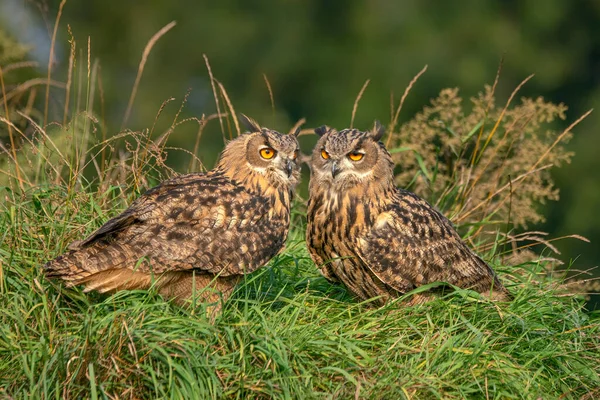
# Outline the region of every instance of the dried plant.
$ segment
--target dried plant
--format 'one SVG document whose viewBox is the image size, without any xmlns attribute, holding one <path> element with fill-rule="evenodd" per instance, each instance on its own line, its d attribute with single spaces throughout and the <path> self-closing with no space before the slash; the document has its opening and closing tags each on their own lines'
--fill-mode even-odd
<svg viewBox="0 0 600 400">
<path fill-rule="evenodd" d="M 492 86 L 486 86 L 484 91 L 471 100 L 471 109 L 466 111 L 457 89 L 445 89 L 426 107 L 411 120 L 401 126 L 398 132 L 393 132 L 391 151 L 399 167 L 396 178 L 399 185 L 409 187 L 417 193 L 426 197 L 451 216 L 453 221 L 459 224 L 495 223 L 523 227 L 543 221 L 543 217 L 539 205 L 558 198 L 558 189 L 554 187 L 549 169 L 569 162 L 573 154 L 564 147 L 571 137 L 570 129 L 562 132 L 555 131 L 552 123 L 557 119 L 564 120 L 567 107 L 563 104 L 554 104 L 541 98 L 534 99 L 522 98 L 520 105 L 497 108 Z"/>
<path fill-rule="evenodd" d="M 524 80 L 514 91 L 504 106 L 497 106 L 495 91 L 500 71 L 493 86 L 487 86 L 465 106 L 457 88 L 445 89 L 420 112 L 396 130 L 395 126 L 402 102 L 391 123 L 387 144 L 397 164 L 396 179 L 399 186 L 405 187 L 426 198 L 448 216 L 465 234 L 470 242 L 482 252 L 502 255 L 502 264 L 514 265 L 533 260 L 544 261 L 548 273 L 564 279 L 566 273 L 555 268 L 563 263 L 558 258 L 537 254 L 545 249 L 553 254 L 560 254 L 545 232 L 526 231 L 528 227 L 544 221 L 542 204 L 558 199 L 559 191 L 552 180 L 551 169 L 569 163 L 573 154 L 565 146 L 572 137 L 571 130 L 592 111 L 586 113 L 561 132 L 556 122 L 566 119 L 567 106 L 546 101 L 542 98 L 522 98 L 518 104 L 512 104 L 517 92 L 532 76 Z M 565 237 L 588 241 L 579 235 L 570 235 Z M 426 68 L 409 84 L 408 91 Z"/>
</svg>

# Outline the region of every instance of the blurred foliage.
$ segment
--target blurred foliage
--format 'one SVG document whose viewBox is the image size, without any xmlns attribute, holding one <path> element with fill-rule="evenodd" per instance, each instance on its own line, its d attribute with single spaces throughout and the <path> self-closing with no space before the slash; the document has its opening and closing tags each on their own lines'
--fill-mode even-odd
<svg viewBox="0 0 600 400">
<path fill-rule="evenodd" d="M 19 61 L 24 59 L 27 54 L 27 47 L 18 42 L 12 37 L 6 33 L 6 31 L 0 28 L 0 65 L 4 66 L 9 63 Z"/>
<path fill-rule="evenodd" d="M 173 19 L 178 24 L 155 44 L 147 62 L 128 126 L 135 131 L 154 124 L 158 133 L 167 130 L 188 88 L 193 88 L 180 118 L 215 113 L 214 101 L 203 55 L 207 55 L 216 78 L 225 85 L 236 110 L 251 115 L 264 124 L 285 131 L 299 118 L 307 117 L 307 126 L 326 124 L 340 128 L 349 126 L 355 97 L 367 78 L 371 82 L 361 98 L 354 125 L 366 129 L 375 118 L 388 121 L 410 79 L 426 64 L 430 67 L 412 90 L 401 113 L 400 123 L 411 119 L 445 87 L 460 87 L 462 98 L 474 98 L 484 85 L 493 83 L 501 58 L 505 57 L 495 96 L 502 104 L 518 84 L 532 72 L 537 75 L 521 89 L 519 96 L 542 97 L 552 103 L 569 105 L 565 121 L 555 121 L 549 129 L 560 131 L 590 108 L 600 109 L 600 2 L 593 0 L 547 1 L 542 5 L 534 0 L 491 2 L 468 0 L 456 3 L 439 0 L 417 1 L 340 1 L 299 0 L 248 2 L 243 0 L 156 2 L 127 2 L 88 0 L 84 2 L 67 1 L 58 33 L 56 79 L 66 81 L 69 51 L 67 23 L 77 42 L 77 64 L 87 63 L 87 37 L 91 37 L 91 55 L 100 60 L 98 102 L 102 96 L 101 119 L 107 123 L 109 136 L 118 133 L 144 47 L 153 34 Z M 566 151 L 576 153 L 572 164 L 552 170 L 561 194 L 560 200 L 544 206 L 548 218 L 543 228 L 556 236 L 577 233 L 592 239 L 591 244 L 568 239 L 557 244 L 566 262 L 582 254 L 576 265 L 581 269 L 596 266 L 600 260 L 600 216 L 591 211 L 600 201 L 600 159 L 594 154 L 600 143 L 595 127 L 600 125 L 600 114 L 595 112 L 574 130 L 574 137 Z M 51 36 L 59 0 L 13 0 L 32 11 Z M 219 124 L 208 124 L 197 155 L 210 168 L 222 143 Z M 197 124 L 182 124 L 170 138 L 171 145 L 192 150 Z M 171 157 L 168 163 L 181 171 L 190 157 Z M 62 120 L 63 107 L 59 100 L 52 102 L 53 119 Z M 158 121 L 154 121 L 163 101 L 172 97 L 178 100 L 167 104 Z M 307 135 L 302 142 L 305 152 L 315 140 Z M 274 113 L 264 76 L 273 89 Z"/>
</svg>

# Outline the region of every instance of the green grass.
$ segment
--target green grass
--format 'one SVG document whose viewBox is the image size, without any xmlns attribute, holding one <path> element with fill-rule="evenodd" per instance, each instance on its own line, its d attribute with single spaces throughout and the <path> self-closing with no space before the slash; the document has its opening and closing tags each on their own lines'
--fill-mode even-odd
<svg viewBox="0 0 600 400">
<path fill-rule="evenodd" d="M 78 289 L 66 289 L 44 278 L 39 265 L 62 252 L 69 242 L 95 229 L 118 209 L 107 212 L 100 205 L 111 193 L 98 194 L 88 190 L 71 191 L 59 186 L 38 186 L 22 195 L 3 188 L 4 202 L 0 211 L 1 259 L 0 300 L 0 397 L 29 398 L 379 398 L 391 399 L 466 398 L 563 398 L 590 399 L 600 397 L 600 315 L 583 311 L 583 299 L 556 294 L 556 281 L 541 264 L 533 263 L 510 267 L 494 265 L 517 298 L 510 304 L 493 304 L 468 291 L 457 291 L 428 304 L 408 308 L 400 300 L 379 308 L 354 301 L 344 288 L 325 281 L 310 260 L 303 241 L 302 216 L 298 212 L 286 251 L 240 284 L 213 325 L 205 316 L 202 309 L 176 307 L 152 292 L 122 292 L 111 296 L 85 295 Z"/>
</svg>

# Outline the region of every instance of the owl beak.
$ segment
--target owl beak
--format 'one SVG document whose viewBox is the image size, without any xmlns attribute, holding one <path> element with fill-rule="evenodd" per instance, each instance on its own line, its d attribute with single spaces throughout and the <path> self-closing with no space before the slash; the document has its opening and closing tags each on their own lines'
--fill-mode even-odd
<svg viewBox="0 0 600 400">
<path fill-rule="evenodd" d="M 334 178 L 341 172 L 341 168 L 339 166 L 337 162 L 333 162 L 331 166 L 331 171 L 333 179 Z"/>
<path fill-rule="evenodd" d="M 289 160 L 288 160 L 285 165 L 285 170 L 286 172 L 288 177 L 291 177 L 292 173 L 293 173 L 294 165 L 293 161 Z"/>
</svg>

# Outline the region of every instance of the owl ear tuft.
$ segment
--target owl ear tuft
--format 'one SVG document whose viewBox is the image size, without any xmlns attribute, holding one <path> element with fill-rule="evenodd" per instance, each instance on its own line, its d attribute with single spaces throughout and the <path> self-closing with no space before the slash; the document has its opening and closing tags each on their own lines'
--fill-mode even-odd
<svg viewBox="0 0 600 400">
<path fill-rule="evenodd" d="M 378 120 L 376 120 L 372 129 L 369 133 L 369 135 L 373 140 L 378 141 L 382 138 L 385 133 L 385 129 Z"/>
<path fill-rule="evenodd" d="M 239 115 L 239 119 L 246 129 L 251 132 L 261 132 L 261 128 L 259 124 L 256 121 L 249 117 L 244 114 L 240 113 Z"/>
<path fill-rule="evenodd" d="M 305 118 L 301 118 L 301 119 L 296 122 L 296 123 L 289 132 L 288 135 L 296 137 L 298 137 L 301 131 L 301 129 L 302 125 L 306 122 Z"/>
<path fill-rule="evenodd" d="M 321 137 L 330 130 L 328 128 L 326 125 L 323 125 L 314 129 L 315 134 L 316 134 L 320 137 Z"/>
</svg>

